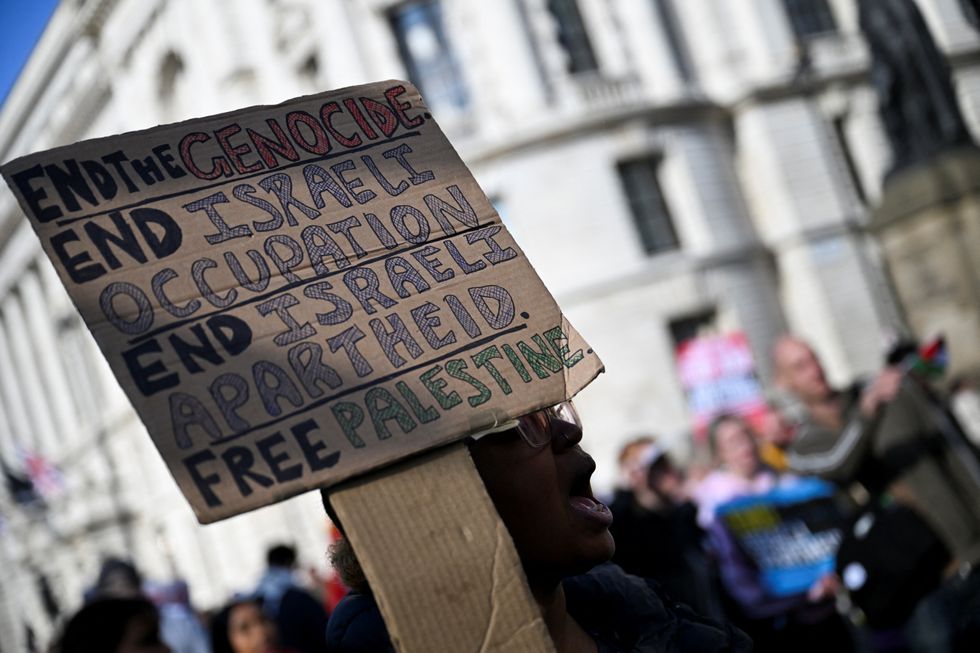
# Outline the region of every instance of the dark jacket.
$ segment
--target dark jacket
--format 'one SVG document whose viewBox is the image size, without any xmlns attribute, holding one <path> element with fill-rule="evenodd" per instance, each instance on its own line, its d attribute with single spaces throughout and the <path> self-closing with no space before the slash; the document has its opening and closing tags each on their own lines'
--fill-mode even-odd
<svg viewBox="0 0 980 653">
<path fill-rule="evenodd" d="M 328 621 L 328 615 L 323 605 L 307 591 L 295 585 L 291 569 L 273 566 L 268 569 L 260 581 L 255 593 L 263 602 L 263 609 L 267 616 L 275 622 L 278 630 L 280 643 L 284 648 L 301 653 L 320 653 L 326 650 L 325 633 Z"/>
<path fill-rule="evenodd" d="M 702 614 L 717 618 L 721 616 L 717 588 L 713 582 L 711 568 L 704 549 L 705 535 L 696 522 L 697 508 L 690 503 L 650 510 L 638 504 L 632 491 L 618 489 L 610 506 L 614 519 L 610 531 L 616 543 L 616 550 L 612 560 L 627 573 L 657 581 L 669 597 L 692 607 Z"/>
<path fill-rule="evenodd" d="M 685 606 L 667 601 L 655 582 L 628 575 L 615 565 L 604 564 L 583 575 L 568 579 L 563 583 L 568 613 L 598 642 L 599 653 L 747 653 L 753 649 L 749 638 L 730 625 L 719 624 L 696 614 Z M 367 595 L 352 593 L 337 606 L 331 617 L 328 629 L 328 646 L 331 653 L 384 653 L 393 652 L 381 615 L 373 598 Z"/>
<path fill-rule="evenodd" d="M 322 604 L 310 594 L 298 588 L 291 588 L 282 595 L 280 609 L 276 621 L 280 643 L 284 648 L 299 653 L 313 653 L 327 651 L 325 636 L 328 620 L 328 615 Z"/>
</svg>

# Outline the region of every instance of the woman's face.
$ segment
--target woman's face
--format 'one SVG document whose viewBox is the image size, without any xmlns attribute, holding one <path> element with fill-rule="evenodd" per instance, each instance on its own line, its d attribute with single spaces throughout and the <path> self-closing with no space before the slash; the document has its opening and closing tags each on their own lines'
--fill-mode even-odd
<svg viewBox="0 0 980 653">
<path fill-rule="evenodd" d="M 595 468 L 594 460 L 578 446 L 583 434 L 579 425 L 553 419 L 549 422 L 552 436 L 549 444 L 533 449 L 514 429 L 482 438 L 471 445 L 471 453 L 489 494 L 512 537 L 527 575 L 556 580 L 584 572 L 611 557 L 614 551 L 614 541 L 608 530 L 613 518 L 608 508 L 594 498 L 590 485 L 590 477 Z"/>
<path fill-rule="evenodd" d="M 732 473 L 748 478 L 754 476 L 759 467 L 756 444 L 753 438 L 743 423 L 737 420 L 727 419 L 718 425 L 716 433 L 716 445 L 717 453 L 720 463 Z"/>
<path fill-rule="evenodd" d="M 256 603 L 246 602 L 236 606 L 230 611 L 228 627 L 228 638 L 235 653 L 267 653 L 274 650 L 275 642 L 275 634 L 273 626 Z"/>
</svg>

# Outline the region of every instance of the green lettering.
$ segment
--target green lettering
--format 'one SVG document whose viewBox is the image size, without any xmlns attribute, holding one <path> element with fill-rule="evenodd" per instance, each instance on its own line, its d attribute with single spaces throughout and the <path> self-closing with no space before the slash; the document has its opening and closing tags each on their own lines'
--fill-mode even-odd
<svg viewBox="0 0 980 653">
<path fill-rule="evenodd" d="M 567 368 L 571 368 L 585 357 L 581 349 L 577 350 L 572 356 L 568 356 L 570 350 L 568 345 L 569 339 L 567 335 L 562 332 L 560 327 L 556 327 L 545 332 L 545 336 L 558 357 Z M 557 344 L 562 341 L 560 346 Z"/>
<path fill-rule="evenodd" d="M 357 433 L 357 428 L 363 424 L 364 416 L 363 410 L 356 404 L 348 402 L 339 402 L 331 407 L 331 411 L 351 445 L 356 448 L 361 448 L 365 447 L 365 442 L 361 439 Z"/>
<path fill-rule="evenodd" d="M 527 371 L 520 358 L 510 345 L 506 344 L 502 344 L 502 349 L 524 382 L 528 384 L 532 380 L 530 375 Z"/>
<path fill-rule="evenodd" d="M 461 359 L 454 359 L 446 362 L 446 370 L 448 374 L 454 378 L 461 380 L 478 390 L 479 394 L 471 396 L 467 398 L 468 403 L 473 407 L 479 406 L 489 400 L 492 396 L 490 389 L 484 384 L 464 371 L 467 367 L 466 363 Z"/>
<path fill-rule="evenodd" d="M 433 378 L 443 369 L 439 364 L 428 370 L 420 376 L 420 379 L 442 408 L 444 410 L 448 410 L 461 403 L 462 400 L 457 392 L 451 391 L 448 395 L 443 392 L 443 388 L 447 387 L 447 380 L 440 378 Z"/>
<path fill-rule="evenodd" d="M 505 395 L 509 395 L 512 391 L 510 384 L 503 376 L 491 361 L 493 359 L 499 359 L 503 358 L 495 344 L 471 356 L 476 368 L 485 367 L 497 383 L 500 388 Z"/>
<path fill-rule="evenodd" d="M 416 394 L 412 390 L 403 380 L 396 383 L 396 387 L 401 395 L 409 405 L 418 420 L 423 424 L 434 421 L 440 417 L 439 412 L 432 406 L 423 406 Z"/>
<path fill-rule="evenodd" d="M 553 373 L 561 371 L 562 367 L 562 363 L 548 352 L 548 347 L 540 335 L 535 334 L 532 339 L 539 348 L 540 352 L 533 349 L 523 341 L 518 341 L 517 346 L 539 379 L 547 379 L 549 375 L 545 368 Z"/>
<path fill-rule="evenodd" d="M 364 400 L 379 439 L 383 440 L 392 437 L 386 423 L 392 419 L 396 420 L 404 433 L 408 433 L 415 429 L 417 424 L 411 417 L 406 409 L 398 402 L 396 398 L 384 388 L 379 386 L 370 389 L 366 394 Z"/>
</svg>

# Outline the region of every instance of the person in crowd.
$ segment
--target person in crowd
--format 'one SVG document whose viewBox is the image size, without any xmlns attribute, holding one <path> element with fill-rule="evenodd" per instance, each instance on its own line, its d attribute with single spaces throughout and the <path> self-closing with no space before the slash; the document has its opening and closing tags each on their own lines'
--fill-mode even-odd
<svg viewBox="0 0 980 653">
<path fill-rule="evenodd" d="M 292 546 L 281 544 L 270 547 L 267 553 L 267 568 L 254 593 L 262 602 L 263 611 L 276 626 L 283 646 L 299 653 L 314 653 L 325 650 L 328 616 L 322 603 L 297 584 L 295 579 L 296 551 Z"/>
<path fill-rule="evenodd" d="M 158 611 L 159 627 L 163 640 L 174 653 L 208 653 L 210 649 L 204 628 L 190 607 L 188 586 L 184 582 L 164 583 L 145 582 L 135 565 L 130 561 L 110 556 L 103 563 L 96 582 L 85 594 L 85 601 L 90 602 L 110 598 L 148 598 Z"/>
<path fill-rule="evenodd" d="M 805 341 L 789 336 L 784 336 L 778 340 L 773 350 L 773 364 L 777 386 L 800 401 L 802 421 L 795 440 L 798 445 L 808 436 L 812 440 L 816 429 L 821 426 L 822 439 L 835 439 L 850 422 L 865 431 L 877 413 L 878 408 L 891 401 L 897 395 L 902 375 L 896 367 L 888 367 L 869 384 L 857 382 L 842 390 L 834 390 L 828 382 L 823 368 L 813 351 Z M 848 465 L 845 471 L 849 471 L 852 465 Z"/>
<path fill-rule="evenodd" d="M 609 509 L 595 500 L 588 483 L 596 464 L 579 446 L 583 430 L 570 402 L 532 413 L 469 440 L 471 454 L 489 495 L 513 539 L 531 591 L 558 652 L 587 651 L 634 651 L 669 652 L 750 651 L 752 645 L 746 636 L 729 625 L 721 625 L 695 614 L 689 608 L 667 601 L 656 584 L 625 573 L 615 565 L 605 564 L 615 551 L 609 528 L 612 518 Z M 331 616 L 327 643 L 333 653 L 393 651 L 379 611 L 346 538 L 335 546 L 332 560 L 352 590 Z M 324 506 L 336 524 L 336 517 L 329 505 L 329 493 L 323 492 Z"/>
<path fill-rule="evenodd" d="M 90 601 L 102 598 L 135 598 L 143 596 L 142 587 L 142 578 L 136 567 L 129 561 L 114 557 L 107 557 L 101 567 L 95 584 L 85 592 L 85 600 Z"/>
<path fill-rule="evenodd" d="M 172 582 L 148 582 L 144 584 L 144 592 L 157 608 L 160 620 L 160 628 L 163 640 L 174 653 L 210 653 L 210 643 L 206 632 L 199 618 L 191 606 L 188 584 L 180 579 Z"/>
<path fill-rule="evenodd" d="M 950 423 L 943 406 L 899 364 L 889 365 L 868 384 L 858 384 L 839 392 L 828 385 L 822 365 L 808 344 L 789 335 L 778 341 L 773 353 L 777 383 L 800 399 L 807 415 L 790 450 L 789 465 L 800 473 L 815 474 L 834 481 L 849 489 L 859 486 L 865 505 L 878 514 L 870 533 L 896 523 L 918 522 L 918 528 L 902 528 L 903 549 L 921 551 L 924 559 L 933 560 L 932 548 L 926 540 L 933 534 L 947 548 L 952 560 L 945 570 L 946 580 L 938 589 L 919 600 L 906 628 L 908 643 L 913 650 L 941 652 L 956 650 L 956 642 L 980 642 L 980 477 L 975 450 L 961 444 L 949 433 Z M 886 597 L 902 598 L 911 571 L 927 572 L 929 566 L 911 558 L 897 561 L 894 573 L 883 570 L 877 602 Z M 880 566 L 880 556 L 870 550 L 861 567 L 854 566 L 853 584 L 843 577 L 851 590 L 859 590 L 876 578 L 867 574 L 872 565 Z M 905 508 L 904 512 L 883 509 L 893 503 Z"/>
<path fill-rule="evenodd" d="M 744 420 L 734 415 L 725 414 L 715 418 L 709 428 L 708 435 L 709 446 L 714 460 L 714 467 L 692 491 L 692 496 L 698 507 L 697 523 L 706 530 L 714 523 L 716 507 L 736 497 L 764 493 L 774 488 L 780 480 L 780 474 L 761 462 L 757 444 Z"/>
<path fill-rule="evenodd" d="M 787 453 L 795 435 L 795 428 L 776 401 L 771 400 L 766 411 L 762 416 L 757 429 L 760 458 L 765 465 L 777 472 L 787 472 L 789 467 L 787 457 Z"/>
<path fill-rule="evenodd" d="M 619 476 L 616 487 L 630 489 L 636 482 L 636 472 L 639 462 L 644 456 L 649 447 L 654 444 L 654 438 L 644 435 L 630 440 L 621 446 L 617 459 Z"/>
<path fill-rule="evenodd" d="M 686 495 L 684 473 L 674 465 L 669 455 L 650 438 L 640 438 L 626 444 L 620 456 L 621 469 L 628 486 L 617 490 L 610 506 L 614 519 L 610 530 L 617 545 L 612 561 L 629 574 L 657 580 L 669 597 L 693 607 L 699 613 L 720 619 L 723 615 L 711 578 L 710 567 L 703 550 L 704 534 L 696 523 L 697 509 Z"/>
<path fill-rule="evenodd" d="M 718 466 L 704 478 L 693 494 L 699 506 L 698 521 L 708 531 L 711 547 L 716 557 L 721 583 L 732 605 L 730 609 L 736 623 L 752 636 L 757 652 L 809 651 L 842 653 L 853 649 L 852 637 L 844 621 L 836 612 L 834 598 L 839 585 L 832 573 L 820 577 L 804 592 L 778 596 L 766 589 L 758 567 L 718 515 L 719 510 L 734 499 L 767 494 L 779 487 L 785 488 L 798 482 L 795 477 L 779 474 L 761 462 L 756 442 L 744 420 L 736 415 L 721 415 L 714 420 L 709 429 L 709 443 Z"/>
<path fill-rule="evenodd" d="M 171 649 L 162 641 L 156 607 L 146 599 L 128 597 L 124 598 L 100 598 L 87 603 L 69 620 L 54 647 L 55 653 L 168 653 Z"/>
<path fill-rule="evenodd" d="M 267 617 L 259 600 L 254 598 L 239 598 L 232 601 L 215 614 L 211 621 L 211 645 L 214 653 L 299 653 L 280 644 L 280 638 L 275 623 Z"/>
</svg>

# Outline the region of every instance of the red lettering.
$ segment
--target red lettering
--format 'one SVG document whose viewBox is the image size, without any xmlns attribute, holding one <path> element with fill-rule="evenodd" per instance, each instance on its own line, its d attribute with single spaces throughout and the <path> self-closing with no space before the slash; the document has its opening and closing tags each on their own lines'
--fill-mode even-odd
<svg viewBox="0 0 980 653">
<path fill-rule="evenodd" d="M 247 167 L 242 161 L 241 157 L 249 153 L 253 150 L 247 144 L 243 144 L 236 146 L 232 145 L 229 139 L 233 135 L 241 132 L 241 127 L 236 123 L 219 129 L 214 132 L 217 141 L 222 149 L 240 174 L 245 174 L 251 172 L 255 172 L 263 169 L 262 163 L 257 162 Z"/>
<path fill-rule="evenodd" d="M 201 132 L 195 132 L 185 135 L 181 140 L 179 146 L 180 158 L 193 175 L 201 179 L 209 180 L 214 179 L 222 175 L 227 176 L 232 176 L 233 172 L 229 163 L 225 157 L 216 157 L 212 158 L 213 168 L 207 172 L 202 171 L 194 161 L 191 152 L 191 146 L 196 143 L 202 143 L 211 140 L 210 136 Z"/>
<path fill-rule="evenodd" d="M 321 118 L 328 132 L 332 136 L 342 145 L 346 147 L 355 147 L 361 144 L 362 140 L 359 134 L 355 133 L 349 137 L 342 134 L 334 128 L 331 118 L 333 114 L 341 111 L 340 106 L 335 102 L 331 102 L 323 105 L 320 110 Z"/>
<path fill-rule="evenodd" d="M 369 98 L 361 97 L 360 102 L 372 120 L 386 137 L 391 136 L 398 127 L 399 122 L 394 112 L 387 106 Z"/>
<path fill-rule="evenodd" d="M 400 122 L 407 128 L 412 128 L 421 125 L 424 121 L 423 116 L 415 116 L 413 119 L 408 117 L 406 110 L 412 106 L 410 102 L 399 102 L 398 97 L 406 92 L 404 85 L 399 85 L 387 89 L 384 94 L 389 104 L 395 112 Z"/>
<path fill-rule="evenodd" d="M 358 107 L 354 99 L 352 98 L 346 98 L 343 102 L 368 139 L 373 140 L 377 139 L 378 135 Z"/>
<path fill-rule="evenodd" d="M 274 152 L 290 161 L 297 161 L 300 157 L 296 150 L 281 127 L 275 119 L 271 118 L 266 121 L 277 140 L 272 140 L 248 127 L 247 132 L 255 147 L 258 154 L 268 168 L 276 168 L 280 164 L 273 153 Z"/>
<path fill-rule="evenodd" d="M 293 139 L 299 146 L 309 152 L 322 155 L 330 151 L 331 146 L 326 133 L 318 121 L 309 113 L 302 111 L 293 111 L 286 115 L 287 128 Z M 312 143 L 308 141 L 299 128 L 300 123 L 305 124 L 313 135 L 314 139 Z"/>
</svg>

